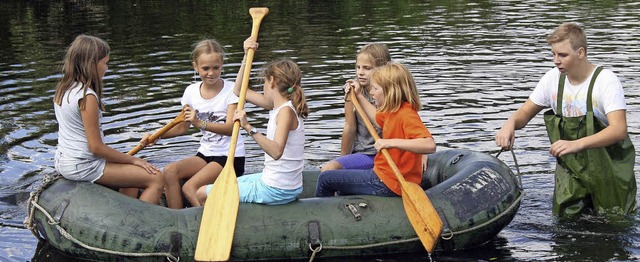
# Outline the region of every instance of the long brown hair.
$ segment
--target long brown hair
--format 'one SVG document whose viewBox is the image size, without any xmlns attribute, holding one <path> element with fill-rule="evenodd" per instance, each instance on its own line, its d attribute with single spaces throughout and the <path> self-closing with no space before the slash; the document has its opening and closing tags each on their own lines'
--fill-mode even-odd
<svg viewBox="0 0 640 262">
<path fill-rule="evenodd" d="M 378 111 L 385 112 L 396 112 L 401 106 L 403 102 L 408 102 L 412 107 L 416 111 L 420 110 L 422 105 L 420 100 L 415 82 L 409 70 L 401 64 L 393 62 L 391 62 L 375 69 L 374 70 L 371 75 L 371 82 L 375 83 L 381 87 L 385 96 L 383 103 L 378 109 Z"/>
<path fill-rule="evenodd" d="M 357 52 L 356 59 L 360 55 L 368 55 L 375 63 L 375 67 L 379 67 L 386 64 L 391 61 L 390 53 L 387 46 L 382 43 L 371 43 L 362 47 L 358 53 Z"/>
<path fill-rule="evenodd" d="M 299 117 L 306 118 L 309 112 L 305 97 L 302 89 L 301 82 L 302 74 L 300 69 L 296 63 L 288 59 L 281 59 L 269 63 L 264 69 L 261 75 L 266 78 L 273 77 L 276 85 L 280 94 L 290 99 L 297 112 Z"/>
<path fill-rule="evenodd" d="M 99 61 L 109 55 L 110 49 L 108 44 L 103 40 L 94 36 L 84 35 L 78 35 L 68 48 L 63 63 L 62 70 L 63 76 L 56 86 L 54 98 L 54 103 L 61 105 L 64 94 L 77 83 L 82 84 L 83 97 L 86 96 L 88 88 L 91 88 L 97 95 L 98 102 L 101 109 L 104 110 L 104 105 L 102 101 L 103 87 L 102 75 L 98 71 L 97 65 Z M 81 109 L 85 109 L 86 100 L 82 99 L 79 105 Z"/>
</svg>

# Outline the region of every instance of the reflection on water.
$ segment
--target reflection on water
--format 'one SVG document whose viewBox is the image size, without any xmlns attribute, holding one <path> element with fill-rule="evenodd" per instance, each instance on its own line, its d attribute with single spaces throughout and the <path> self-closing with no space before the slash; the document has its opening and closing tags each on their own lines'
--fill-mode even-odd
<svg viewBox="0 0 640 262">
<path fill-rule="evenodd" d="M 266 62 L 279 57 L 289 57 L 298 62 L 304 73 L 303 86 L 312 113 L 306 122 L 307 138 L 305 157 L 307 168 L 314 168 L 339 154 L 339 138 L 342 125 L 342 83 L 354 74 L 354 59 L 356 50 L 367 42 L 377 41 L 389 44 L 394 60 L 404 63 L 413 72 L 426 106 L 420 114 L 441 148 L 463 148 L 490 153 L 497 152 L 493 138 L 495 131 L 528 95 L 544 72 L 553 66 L 544 37 L 561 21 L 577 21 L 585 24 L 590 42 L 589 52 L 591 60 L 614 70 L 623 82 L 627 98 L 629 132 L 634 143 L 639 146 L 640 58 L 639 4 L 634 2 L 532 1 L 405 1 L 391 5 L 383 1 L 262 1 L 270 10 L 260 29 L 260 48 L 256 53 L 254 72 Z M 175 117 L 180 109 L 179 100 L 185 87 L 194 80 L 189 57 L 193 42 L 213 36 L 227 48 L 224 78 L 233 80 L 242 56 L 241 43 L 251 33 L 248 9 L 256 3 L 241 1 L 111 1 L 107 2 L 83 1 L 1 1 L 0 9 L 0 144 L 0 257 L 16 260 L 59 260 L 47 252 L 36 253 L 37 240 L 20 225 L 25 216 L 25 202 L 44 174 L 52 172 L 57 126 L 52 108 L 53 87 L 60 76 L 57 68 L 67 45 L 77 33 L 85 32 L 104 38 L 112 47 L 110 68 L 105 79 L 106 111 L 104 121 L 106 142 L 118 150 L 129 151 L 144 133 L 153 132 Z M 550 215 L 554 160 L 547 152 L 548 142 L 542 120 L 539 116 L 523 131 L 517 132 L 516 153 L 526 193 L 517 217 L 496 239 L 475 251 L 435 254 L 436 260 L 640 260 L 640 217 L 634 216 L 622 227 L 597 218 L 584 218 L 571 222 L 558 222 Z M 190 135 L 164 140 L 157 146 L 143 150 L 138 155 L 161 167 L 177 159 L 193 155 L 198 145 L 198 136 Z M 250 139 L 247 143 L 247 171 L 257 171 L 264 160 L 256 144 Z M 248 105 L 250 120 L 260 126 L 266 126 L 267 113 Z M 502 155 L 501 160 L 514 167 L 511 157 Z M 252 88 L 260 89 L 260 81 L 254 81 Z"/>
</svg>

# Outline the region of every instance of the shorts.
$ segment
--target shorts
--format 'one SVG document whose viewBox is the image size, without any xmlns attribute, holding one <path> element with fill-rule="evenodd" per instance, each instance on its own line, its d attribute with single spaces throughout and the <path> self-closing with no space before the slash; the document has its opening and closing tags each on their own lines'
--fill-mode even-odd
<svg viewBox="0 0 640 262">
<path fill-rule="evenodd" d="M 374 165 L 374 161 L 375 155 L 368 155 L 360 153 L 351 154 L 342 156 L 335 159 L 341 165 L 343 169 L 372 169 Z"/>
<path fill-rule="evenodd" d="M 303 187 L 289 190 L 272 187 L 265 184 L 261 179 L 262 173 L 246 175 L 238 178 L 238 183 L 240 199 L 240 202 L 249 203 L 255 203 L 271 205 L 278 205 L 290 203 L 296 199 L 298 195 L 302 193 Z M 214 185 L 211 184 L 206 186 L 206 190 L 207 196 Z"/>
<path fill-rule="evenodd" d="M 106 160 L 101 158 L 85 159 L 69 157 L 64 157 L 61 151 L 56 151 L 55 160 L 55 170 L 68 180 L 79 181 L 87 181 L 93 183 L 102 177 L 106 164 Z"/>
<path fill-rule="evenodd" d="M 195 155 L 204 160 L 207 164 L 213 162 L 217 163 L 221 166 L 224 167 L 226 163 L 227 159 L 227 156 L 206 156 L 199 152 Z M 244 170 L 245 162 L 245 157 L 234 157 L 234 168 L 236 176 L 237 177 L 241 176 L 244 174 L 245 168 Z"/>
</svg>

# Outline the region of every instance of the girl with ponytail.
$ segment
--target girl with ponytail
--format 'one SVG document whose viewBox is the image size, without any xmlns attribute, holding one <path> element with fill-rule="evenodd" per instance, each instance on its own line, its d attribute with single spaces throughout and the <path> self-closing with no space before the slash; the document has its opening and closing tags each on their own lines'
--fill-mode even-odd
<svg viewBox="0 0 640 262">
<path fill-rule="evenodd" d="M 240 201 L 273 205 L 285 204 L 294 201 L 302 191 L 302 178 L 305 135 L 303 119 L 308 116 L 308 108 L 301 84 L 302 73 L 296 63 L 287 59 L 280 59 L 272 62 L 265 66 L 262 75 L 264 82 L 263 93 L 247 90 L 246 101 L 270 111 L 266 134 L 260 132 L 249 123 L 244 110 L 236 110 L 233 119 L 240 121 L 242 127 L 247 133 L 265 152 L 264 168 L 261 173 L 245 175 L 238 178 Z M 207 185 L 199 189 L 197 194 L 200 202 L 204 204 L 212 185 Z M 239 96 L 242 83 L 242 72 L 244 72 L 244 61 L 235 83 L 234 93 Z M 251 48 L 256 49 L 259 44 L 250 38 L 244 41 L 245 58 L 247 51 Z"/>
</svg>

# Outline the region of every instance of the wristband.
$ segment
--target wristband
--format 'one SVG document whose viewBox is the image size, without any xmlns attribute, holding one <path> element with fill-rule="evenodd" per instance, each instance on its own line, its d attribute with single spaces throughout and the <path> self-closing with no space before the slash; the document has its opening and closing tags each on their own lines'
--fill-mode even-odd
<svg viewBox="0 0 640 262">
<path fill-rule="evenodd" d="M 257 134 L 258 132 L 257 128 L 253 127 L 252 127 L 247 134 L 248 136 L 253 137 L 253 135 Z"/>
<path fill-rule="evenodd" d="M 203 120 L 200 128 L 201 131 L 206 131 L 206 127 L 208 123 L 205 119 L 204 122 Z"/>
</svg>

